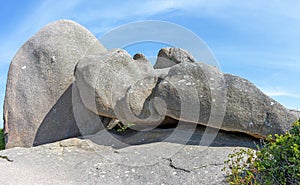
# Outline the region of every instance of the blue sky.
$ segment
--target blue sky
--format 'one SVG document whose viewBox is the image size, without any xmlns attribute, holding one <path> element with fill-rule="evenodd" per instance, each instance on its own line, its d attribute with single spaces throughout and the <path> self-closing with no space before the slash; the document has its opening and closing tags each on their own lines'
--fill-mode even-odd
<svg viewBox="0 0 300 185">
<path fill-rule="evenodd" d="M 298 73 L 300 69 L 300 1 L 294 0 L 245 1 L 237 0 L 204 0 L 194 1 L 190 0 L 180 1 L 171 0 L 159 1 L 100 1 L 66 0 L 56 1 L 52 0 L 14 1 L 16 0 L 6 1 L 1 0 L 0 15 L 0 103 L 3 104 L 7 74 L 10 62 L 17 51 L 22 45 L 27 40 L 46 24 L 59 19 L 71 19 L 83 25 L 99 38 L 115 27 L 132 22 L 146 20 L 159 20 L 171 22 L 185 27 L 195 33 L 206 42 L 215 55 L 223 72 L 237 75 L 246 78 L 251 81 L 262 90 L 273 98 L 289 108 L 300 109 L 300 78 Z M 159 46 L 154 44 L 150 45 L 145 44 L 130 48 L 130 52 L 143 52 L 147 55 L 155 55 Z M 0 113 L 2 116 L 2 106 L 0 106 Z M 0 121 L 0 127 L 2 127 L 2 121 Z"/>
</svg>

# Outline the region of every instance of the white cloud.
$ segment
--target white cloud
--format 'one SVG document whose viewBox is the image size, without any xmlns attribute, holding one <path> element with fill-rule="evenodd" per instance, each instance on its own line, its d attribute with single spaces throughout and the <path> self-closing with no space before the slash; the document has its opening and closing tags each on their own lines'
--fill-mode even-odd
<svg viewBox="0 0 300 185">
<path fill-rule="evenodd" d="M 221 19 L 230 19 L 233 21 L 246 22 L 242 18 L 259 13 L 260 15 L 265 14 L 275 14 L 279 16 L 286 16 L 296 18 L 300 17 L 298 11 L 299 3 L 296 1 L 292 3 L 280 3 L 277 1 L 272 1 L 272 3 L 267 3 L 256 0 L 248 3 L 244 1 L 242 2 L 236 0 L 232 1 L 226 0 L 222 1 L 214 0 L 189 0 L 185 1 L 173 0 L 165 0 L 153 1 L 149 0 L 143 1 L 91 1 L 87 2 L 82 0 L 70 1 L 59 1 L 54 3 L 52 0 L 42 1 L 35 10 L 29 10 L 28 15 L 23 18 L 21 23 L 16 28 L 16 32 L 11 34 L 14 36 L 9 38 L 11 40 L 18 35 L 22 35 L 26 38 L 34 33 L 43 26 L 48 23 L 57 19 L 64 18 L 74 19 L 84 25 L 89 25 L 89 27 L 93 32 L 102 33 L 124 22 L 128 22 L 146 19 L 159 14 L 167 14 L 172 12 L 172 14 L 177 15 L 183 14 L 198 17 L 208 16 L 213 17 L 217 17 Z M 253 21 L 260 21 L 255 15 Z"/>
<path fill-rule="evenodd" d="M 224 17 L 233 17 L 238 19 L 242 17 L 234 17 L 238 14 L 240 16 L 246 15 L 256 17 L 263 15 L 274 15 L 274 14 L 295 19 L 300 19 L 299 9 L 300 7 L 300 2 L 296 0 L 291 0 L 287 2 L 277 1 L 279 0 L 270 1 L 266 1 L 254 0 L 250 1 L 230 0 L 218 1 L 220 0 L 200 0 L 196 1 L 176 1 L 177 8 L 185 9 L 190 12 L 195 12 L 199 15 L 208 14 L 211 16 Z"/>
<path fill-rule="evenodd" d="M 84 22 L 87 22 L 99 20 L 99 21 L 104 20 L 115 20 L 112 22 L 134 18 L 137 19 L 141 19 L 157 14 L 164 12 L 176 7 L 174 1 L 124 1 L 116 3 L 108 2 L 105 7 L 101 5 L 104 3 L 99 1 L 98 3 L 86 4 L 82 3 L 83 9 L 74 16 L 78 19 Z"/>
<path fill-rule="evenodd" d="M 263 90 L 263 92 L 269 96 L 274 97 L 288 97 L 300 99 L 300 94 L 296 94 L 288 92 L 285 91 L 279 88 L 275 88 L 271 89 Z"/>
</svg>

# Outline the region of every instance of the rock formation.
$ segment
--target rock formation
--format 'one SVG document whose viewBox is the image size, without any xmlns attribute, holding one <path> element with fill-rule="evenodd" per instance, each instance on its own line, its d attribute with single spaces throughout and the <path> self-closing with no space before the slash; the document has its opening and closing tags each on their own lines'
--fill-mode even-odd
<svg viewBox="0 0 300 185">
<path fill-rule="evenodd" d="M 4 107 L 4 126 L 6 137 L 6 148 L 17 146 L 29 146 L 56 141 L 62 139 L 79 135 L 79 131 L 76 125 L 76 122 L 73 116 L 72 97 L 72 84 L 74 80 L 73 71 L 79 59 L 88 56 L 107 51 L 87 29 L 72 21 L 63 20 L 49 24 L 42 29 L 22 46 L 13 59 L 10 66 L 8 77 Z"/>
<path fill-rule="evenodd" d="M 151 93 L 157 82 L 157 78 L 151 65 L 148 61 L 139 59 L 135 60 L 125 51 L 120 49 L 112 50 L 105 53 L 90 57 L 86 57 L 80 60 L 75 70 L 76 83 L 77 83 L 81 97 L 85 106 L 94 113 L 104 116 L 124 120 L 129 114 L 123 116 L 126 109 L 130 109 L 136 114 L 140 114 L 146 99 Z M 125 95 L 129 93 L 129 98 L 125 100 Z M 129 87 L 132 91 L 128 91 Z M 134 121 L 126 119 L 126 121 Z M 119 113 L 117 109 L 120 109 Z"/>
<path fill-rule="evenodd" d="M 6 147 L 38 145 L 76 136 L 94 134 L 104 129 L 107 124 L 117 122 L 116 119 L 126 123 L 134 124 L 136 128 L 151 128 L 171 122 L 188 122 L 233 132 L 241 132 L 259 138 L 264 138 L 269 134 L 282 133 L 288 130 L 297 117 L 277 102 L 264 94 L 250 82 L 239 77 L 220 72 L 216 67 L 197 62 L 189 52 L 179 48 L 164 48 L 159 51 L 157 61 L 154 68 L 142 54 L 137 54 L 132 58 L 125 50 L 117 49 L 107 51 L 89 31 L 72 21 L 57 21 L 45 27 L 23 45 L 14 58 L 11 64 L 8 78 L 4 110 L 4 115 L 6 138 Z"/>
<path fill-rule="evenodd" d="M 203 63 L 196 63 L 185 60 L 194 58 L 184 50 L 161 49 L 158 60 L 159 66 L 163 66 L 164 62 L 174 58 L 176 59 L 176 63 L 170 66 L 168 61 L 168 68 L 154 70 L 145 58 L 135 61 L 123 50 L 118 50 L 112 50 L 92 58 L 85 58 L 78 63 L 75 74 L 81 96 L 85 101 L 85 106 L 96 114 L 113 118 L 139 125 L 159 125 L 167 116 L 176 120 L 196 123 L 228 131 L 245 133 L 258 138 L 264 138 L 269 134 L 282 133 L 286 132 L 297 119 L 297 117 L 277 102 L 266 95 L 262 92 L 250 82 L 245 79 L 235 76 L 221 73 L 216 67 L 210 66 Z M 164 51 L 171 51 L 168 55 L 164 54 Z M 179 58 L 184 60 L 178 63 Z M 167 57 L 164 61 L 161 57 Z M 88 88 L 90 93 L 86 93 Z"/>
<path fill-rule="evenodd" d="M 152 97 L 159 97 L 167 104 L 167 116 L 176 119 L 206 125 L 224 130 L 236 132 L 241 132 L 246 133 L 255 137 L 262 138 L 266 137 L 268 134 L 283 133 L 289 130 L 292 123 L 296 121 L 297 117 L 277 102 L 266 95 L 251 83 L 247 80 L 236 76 L 221 73 L 213 67 L 199 63 L 182 63 L 170 68 L 168 73 L 157 86 Z M 216 121 L 221 121 L 221 125 L 216 122 L 209 122 L 210 119 L 216 119 Z M 199 114 L 192 116 L 192 112 L 197 113 L 199 110 Z M 186 101 L 184 106 L 182 101 Z M 190 97 L 185 100 L 184 97 Z"/>
<path fill-rule="evenodd" d="M 220 184 L 225 184 L 225 174 L 220 171 L 228 154 L 238 147 L 253 147 L 260 142 L 257 138 L 263 138 L 270 134 L 279 134 L 288 130 L 297 119 L 299 112 L 290 111 L 263 93 L 248 80 L 228 74 L 224 74 L 215 67 L 196 61 L 190 53 L 180 48 L 164 48 L 159 51 L 157 62 L 153 67 L 143 54 L 137 54 L 132 57 L 123 49 L 115 49 L 107 51 L 89 31 L 72 21 L 62 20 L 47 25 L 23 45 L 12 60 L 8 76 L 4 106 L 4 125 L 6 141 L 6 150 L 0 152 L 0 177 L 0 184 L 138 184 Z M 120 122 L 131 127 L 120 132 L 111 128 Z"/>
</svg>

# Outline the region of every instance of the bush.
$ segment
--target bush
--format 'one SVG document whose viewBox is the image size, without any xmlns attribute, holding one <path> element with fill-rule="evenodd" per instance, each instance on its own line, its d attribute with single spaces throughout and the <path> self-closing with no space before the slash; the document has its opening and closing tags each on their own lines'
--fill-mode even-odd
<svg viewBox="0 0 300 185">
<path fill-rule="evenodd" d="M 274 139 L 270 134 L 266 140 L 262 142 L 262 146 L 257 148 L 257 150 L 250 149 L 246 150 L 244 149 L 236 150 L 235 153 L 229 155 L 229 160 L 225 161 L 226 166 L 222 170 L 226 172 L 227 176 L 227 180 L 229 184 L 236 185 L 244 184 L 249 185 L 254 185 L 258 184 L 267 185 L 300 185 L 300 120 L 295 123 L 290 131 L 283 135 L 275 135 Z"/>
<path fill-rule="evenodd" d="M 0 129 L 0 150 L 4 150 L 5 149 L 5 145 L 4 136 L 3 129 Z"/>
</svg>

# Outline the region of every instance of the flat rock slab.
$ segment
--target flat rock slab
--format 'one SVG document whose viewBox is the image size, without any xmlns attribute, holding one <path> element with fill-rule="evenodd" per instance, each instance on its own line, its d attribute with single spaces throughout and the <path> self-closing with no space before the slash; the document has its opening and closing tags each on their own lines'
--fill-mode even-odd
<svg viewBox="0 0 300 185">
<path fill-rule="evenodd" d="M 182 127 L 178 124 L 176 128 L 157 128 L 147 131 L 141 131 L 129 130 L 120 133 L 112 131 L 101 131 L 94 135 L 87 136 L 83 139 L 75 138 L 32 148 L 15 148 L 1 151 L 0 155 L 7 157 L 14 162 L 10 162 L 5 159 L 0 159 L 0 169 L 5 169 L 0 175 L 0 183 L 5 184 L 98 184 L 189 184 L 225 184 L 224 174 L 221 170 L 228 155 L 235 149 L 243 147 L 253 147 L 260 142 L 253 138 L 243 134 L 234 134 L 219 130 L 215 130 L 199 125 L 194 128 L 195 124 L 189 123 L 184 123 Z M 216 132 L 216 136 L 209 147 L 199 145 L 201 140 L 205 134 L 212 135 Z"/>
<path fill-rule="evenodd" d="M 91 185 L 95 184 L 99 185 L 138 184 L 226 184 L 224 181 L 224 174 L 221 170 L 223 166 L 223 161 L 227 159 L 227 154 L 232 153 L 235 147 L 210 147 L 191 145 L 183 145 L 174 143 L 160 142 L 142 145 L 132 146 L 120 149 L 115 149 L 111 147 L 98 145 L 87 139 L 69 139 L 63 141 L 31 148 L 14 148 L 6 150 L 0 152 L 0 155 L 6 156 L 14 162 L 10 162 L 4 159 L 0 159 L 0 169 L 6 169 L 1 171 L 0 176 L 0 183 L 4 185 L 9 185 L 18 184 L 27 185 L 43 184 L 48 185 L 52 184 L 58 185 L 62 184 L 79 185 Z M 181 148 L 176 153 L 171 155 L 170 149 Z"/>
</svg>

